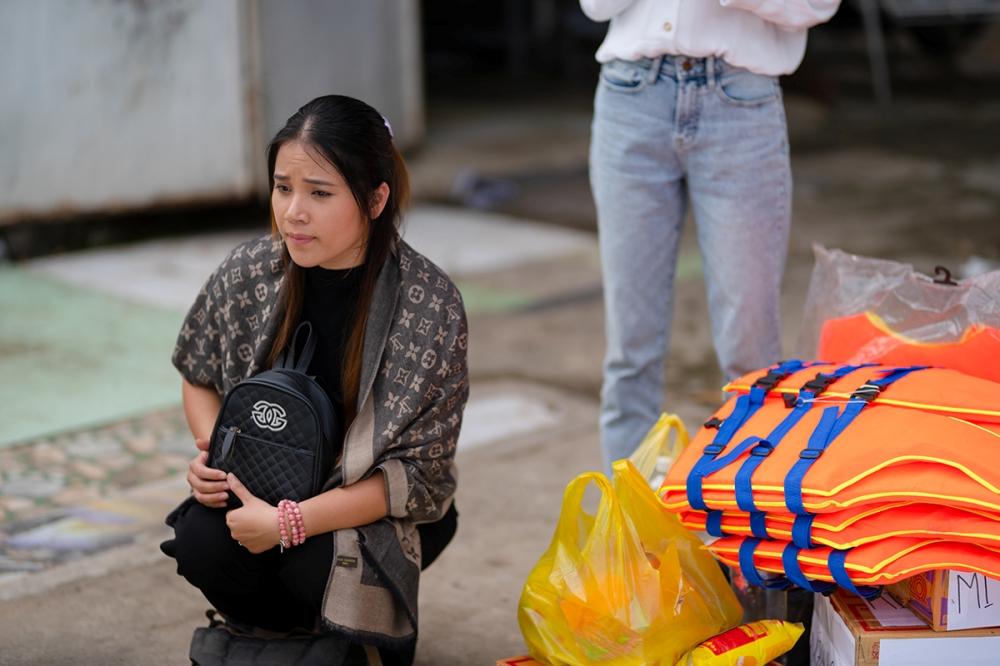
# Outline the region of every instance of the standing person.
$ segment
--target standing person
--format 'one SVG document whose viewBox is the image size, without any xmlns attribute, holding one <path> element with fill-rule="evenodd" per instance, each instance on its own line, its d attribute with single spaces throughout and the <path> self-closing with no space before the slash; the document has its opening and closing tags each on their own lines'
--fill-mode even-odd
<svg viewBox="0 0 1000 666">
<path fill-rule="evenodd" d="M 785 116 L 778 76 L 794 72 L 804 55 L 807 28 L 830 19 L 840 0 L 581 0 L 582 10 L 594 21 L 610 20 L 609 30 L 595 57 L 602 65 L 596 94 L 590 157 L 590 177 L 597 210 L 605 297 L 607 338 L 600 424 L 605 465 L 629 455 L 658 417 L 664 396 L 663 362 L 670 338 L 674 278 L 682 225 L 689 203 L 693 211 L 703 262 L 715 350 L 726 379 L 772 363 L 780 357 L 779 290 L 788 242 L 792 188 Z"/>
<path fill-rule="evenodd" d="M 454 454 L 468 391 L 466 319 L 460 293 L 446 275 L 398 237 L 398 227 L 408 193 L 407 172 L 386 120 L 371 106 L 350 97 L 331 95 L 310 101 L 291 117 L 268 146 L 272 233 L 237 246 L 213 273 L 191 306 L 172 358 L 181 375 L 184 410 L 200 453 L 190 463 L 191 496 L 167 518 L 176 535 L 162 549 L 177 560 L 178 572 L 199 589 L 233 626 L 272 632 L 329 630 L 351 643 L 351 658 L 387 664 L 410 664 L 415 646 L 418 574 L 450 540 L 456 528 Z M 309 368 L 332 400 L 343 434 L 323 493 L 299 503 L 304 544 L 279 549 L 279 509 L 250 494 L 237 477 L 206 466 L 208 442 L 225 393 L 240 381 L 272 366 L 301 321 L 309 321 L 320 342 Z M 242 508 L 226 511 L 227 490 L 241 498 Z"/>
</svg>

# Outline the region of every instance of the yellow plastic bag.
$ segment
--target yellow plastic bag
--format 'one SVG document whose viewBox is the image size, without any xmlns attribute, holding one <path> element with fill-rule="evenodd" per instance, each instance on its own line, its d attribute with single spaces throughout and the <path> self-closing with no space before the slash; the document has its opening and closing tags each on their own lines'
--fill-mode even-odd
<svg viewBox="0 0 1000 666">
<path fill-rule="evenodd" d="M 742 625 L 704 641 L 679 660 L 676 666 L 763 666 L 792 649 L 804 631 L 804 626 L 799 623 L 793 623 L 777 620 L 763 620 Z"/>
<path fill-rule="evenodd" d="M 519 624 L 532 656 L 550 665 L 672 666 L 682 654 L 704 639 L 737 625 L 743 612 L 717 564 L 701 546 L 701 542 L 683 528 L 676 517 L 663 509 L 645 480 L 628 459 L 614 463 L 614 485 L 601 473 L 586 473 L 573 480 L 566 489 L 560 518 L 550 546 L 530 574 L 522 592 L 518 612 Z M 592 483 L 602 495 L 595 515 L 587 514 L 582 507 L 585 492 Z"/>
<path fill-rule="evenodd" d="M 629 458 L 643 478 L 645 478 L 654 489 L 658 488 L 670 467 L 688 445 L 689 435 L 682 421 L 677 415 L 663 413 Z"/>
</svg>

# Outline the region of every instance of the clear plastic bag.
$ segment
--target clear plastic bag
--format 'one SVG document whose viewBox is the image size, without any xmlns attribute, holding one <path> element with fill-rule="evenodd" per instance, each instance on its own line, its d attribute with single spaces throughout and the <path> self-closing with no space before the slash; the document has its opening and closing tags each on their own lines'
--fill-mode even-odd
<svg viewBox="0 0 1000 666">
<path fill-rule="evenodd" d="M 721 570 L 696 537 L 685 530 L 676 517 L 663 509 L 646 480 L 629 460 L 614 463 L 614 484 L 600 473 L 586 473 L 573 480 L 566 488 L 561 515 L 551 544 L 528 577 L 519 603 L 518 620 L 531 654 L 547 664 L 581 666 L 596 664 L 611 666 L 673 665 L 682 654 L 703 640 L 737 625 L 743 613 Z M 583 508 L 585 490 L 593 484 L 601 494 L 597 512 L 589 514 Z"/>
<path fill-rule="evenodd" d="M 1000 382 L 1000 270 L 944 284 L 916 271 L 911 265 L 853 255 L 814 244 L 816 260 L 808 294 L 798 349 L 800 357 L 847 363 L 923 364 L 954 369 Z"/>
</svg>

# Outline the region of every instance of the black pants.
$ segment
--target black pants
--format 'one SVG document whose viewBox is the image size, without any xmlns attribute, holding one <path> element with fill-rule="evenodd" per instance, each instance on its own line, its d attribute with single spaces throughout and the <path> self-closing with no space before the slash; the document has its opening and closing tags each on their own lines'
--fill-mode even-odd
<svg viewBox="0 0 1000 666">
<path fill-rule="evenodd" d="M 177 572 L 202 591 L 208 601 L 227 617 L 252 626 L 273 631 L 288 631 L 296 628 L 315 629 L 322 611 L 323 598 L 333 558 L 333 534 L 324 534 L 309 538 L 299 546 L 280 552 L 277 547 L 257 555 L 252 554 L 233 539 L 225 522 L 225 510 L 208 508 L 193 502 L 178 518 L 174 525 L 175 539 L 162 545 L 164 552 L 177 560 Z M 428 566 L 451 540 L 457 528 L 457 512 L 453 505 L 440 521 L 418 526 L 421 538 L 423 569 Z"/>
</svg>

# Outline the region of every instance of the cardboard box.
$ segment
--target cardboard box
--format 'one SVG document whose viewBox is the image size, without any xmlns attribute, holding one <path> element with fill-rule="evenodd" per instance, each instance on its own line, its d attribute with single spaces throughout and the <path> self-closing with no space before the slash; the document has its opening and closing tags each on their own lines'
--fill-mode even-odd
<svg viewBox="0 0 1000 666">
<path fill-rule="evenodd" d="M 1000 653 L 1000 629 L 977 629 L 954 631 L 943 634 L 934 631 L 908 608 L 895 602 L 887 595 L 871 604 L 858 597 L 840 591 L 830 597 L 816 596 L 810 641 L 811 663 L 818 666 L 929 666 L 949 665 L 987 666 L 997 664 Z"/>
<path fill-rule="evenodd" d="M 887 587 L 890 594 L 910 608 L 938 631 L 947 631 L 1000 626 L 1000 582 L 977 573 L 948 570 L 938 570 L 915 576 Z"/>
</svg>

